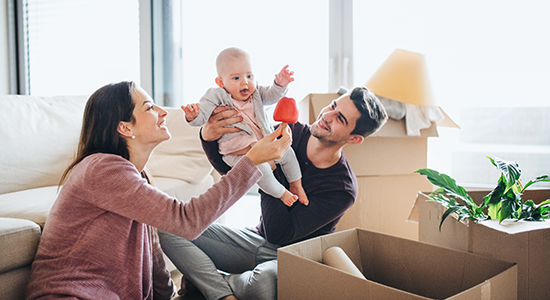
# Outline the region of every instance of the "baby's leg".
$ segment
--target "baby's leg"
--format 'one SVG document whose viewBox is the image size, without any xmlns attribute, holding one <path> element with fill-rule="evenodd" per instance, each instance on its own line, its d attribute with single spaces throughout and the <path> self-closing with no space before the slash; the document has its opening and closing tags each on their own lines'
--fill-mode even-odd
<svg viewBox="0 0 550 300">
<path fill-rule="evenodd" d="M 294 194 L 298 196 L 298 200 L 304 205 L 308 205 L 309 203 L 307 196 L 302 186 L 301 175 L 300 167 L 294 152 L 292 148 L 289 148 L 281 158 L 275 161 L 280 165 L 283 172 L 289 183 L 289 191 Z"/>
<path fill-rule="evenodd" d="M 272 168 L 269 163 L 264 163 L 257 166 L 260 171 L 262 172 L 262 176 L 258 182 L 258 186 L 266 193 L 276 198 L 280 198 L 286 206 L 291 206 L 299 197 L 290 192 L 281 184 L 278 181 L 273 174 Z M 223 159 L 228 165 L 233 166 L 242 158 L 242 156 L 228 155 L 224 155 Z"/>
<path fill-rule="evenodd" d="M 281 184 L 278 181 L 273 174 L 271 167 L 267 162 L 262 164 L 258 166 L 263 175 L 258 182 L 258 186 L 266 193 L 274 197 L 281 199 L 285 205 L 290 206 L 298 199 L 298 196 L 293 194 L 289 191 Z"/>
</svg>

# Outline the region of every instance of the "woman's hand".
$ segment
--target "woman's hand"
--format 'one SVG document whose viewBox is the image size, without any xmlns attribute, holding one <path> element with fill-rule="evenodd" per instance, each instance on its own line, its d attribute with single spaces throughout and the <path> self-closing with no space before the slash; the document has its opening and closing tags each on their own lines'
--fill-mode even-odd
<svg viewBox="0 0 550 300">
<path fill-rule="evenodd" d="M 201 136 L 203 140 L 207 142 L 214 141 L 220 138 L 226 133 L 237 132 L 241 129 L 234 127 L 225 127 L 243 120 L 242 116 L 238 115 L 238 112 L 229 108 L 228 106 L 221 106 L 214 109 L 211 116 L 205 125 L 203 125 L 201 132 Z"/>
<path fill-rule="evenodd" d="M 287 125 L 284 130 L 281 126 L 272 133 L 266 136 L 262 139 L 257 142 L 245 155 L 253 161 L 257 165 L 262 163 L 267 162 L 280 158 L 290 146 L 292 142 L 292 139 L 290 133 L 290 129 Z M 282 137 L 278 139 L 279 135 Z"/>
</svg>

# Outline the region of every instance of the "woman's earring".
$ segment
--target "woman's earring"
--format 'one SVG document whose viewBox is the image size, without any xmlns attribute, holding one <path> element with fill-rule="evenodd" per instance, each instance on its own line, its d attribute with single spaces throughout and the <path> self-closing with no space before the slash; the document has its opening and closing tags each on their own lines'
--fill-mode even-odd
<svg viewBox="0 0 550 300">
<path fill-rule="evenodd" d="M 132 139 L 135 139 L 135 137 L 136 136 L 132 135 Z"/>
</svg>

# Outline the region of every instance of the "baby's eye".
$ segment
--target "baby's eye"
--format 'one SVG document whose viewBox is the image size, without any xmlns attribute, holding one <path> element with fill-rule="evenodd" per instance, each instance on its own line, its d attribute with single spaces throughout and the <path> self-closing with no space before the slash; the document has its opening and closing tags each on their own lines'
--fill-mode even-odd
<svg viewBox="0 0 550 300">
<path fill-rule="evenodd" d="M 239 77 L 233 77 L 233 80 L 239 80 Z"/>
<path fill-rule="evenodd" d="M 253 75 L 248 75 L 247 77 L 248 79 L 252 79 L 253 77 Z"/>
</svg>

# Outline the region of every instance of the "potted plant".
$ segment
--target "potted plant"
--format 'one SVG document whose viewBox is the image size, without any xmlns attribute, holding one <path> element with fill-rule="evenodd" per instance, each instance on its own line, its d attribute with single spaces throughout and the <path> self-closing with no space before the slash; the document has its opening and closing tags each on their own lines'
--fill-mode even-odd
<svg viewBox="0 0 550 300">
<path fill-rule="evenodd" d="M 530 221 L 540 221 L 550 218 L 550 198 L 536 205 L 532 200 L 523 200 L 523 192 L 532 185 L 539 182 L 550 181 L 549 175 L 543 175 L 531 180 L 524 185 L 520 182 L 521 170 L 517 162 L 510 162 L 494 157 L 488 157 L 492 164 L 499 170 L 501 174 L 496 187 L 488 194 L 483 199 L 482 203 L 476 204 L 463 187 L 456 184 L 456 181 L 447 175 L 428 168 L 419 169 L 414 172 L 426 176 L 431 183 L 439 187 L 428 196 L 430 200 L 439 203 L 447 209 L 442 216 L 439 228 L 441 231 L 441 226 L 446 218 L 453 213 L 458 214 L 458 221 L 465 219 L 469 219 L 477 222 L 490 219 L 498 219 L 500 224 L 505 219 L 523 220 Z"/>
</svg>

